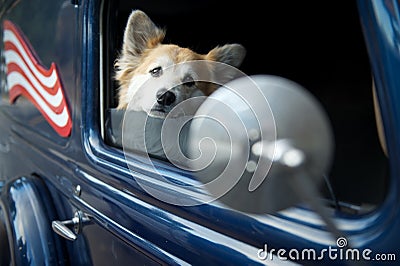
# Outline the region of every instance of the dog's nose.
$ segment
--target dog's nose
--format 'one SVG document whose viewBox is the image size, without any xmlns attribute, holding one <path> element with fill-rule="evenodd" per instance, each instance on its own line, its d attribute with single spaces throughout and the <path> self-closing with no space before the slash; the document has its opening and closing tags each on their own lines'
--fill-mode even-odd
<svg viewBox="0 0 400 266">
<path fill-rule="evenodd" d="M 160 89 L 157 93 L 156 95 L 158 104 L 165 106 L 169 106 L 173 103 L 174 103 L 176 99 L 176 95 L 172 92 L 165 89 Z"/>
</svg>

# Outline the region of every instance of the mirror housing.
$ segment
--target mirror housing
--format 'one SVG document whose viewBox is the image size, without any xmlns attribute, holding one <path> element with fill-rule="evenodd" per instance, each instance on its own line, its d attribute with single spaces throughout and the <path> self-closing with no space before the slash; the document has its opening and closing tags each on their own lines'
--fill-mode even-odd
<svg viewBox="0 0 400 266">
<path fill-rule="evenodd" d="M 332 161 L 334 142 L 331 128 L 327 114 L 314 96 L 298 84 L 281 77 L 266 75 L 258 75 L 238 78 L 226 84 L 208 97 L 195 114 L 191 122 L 187 145 L 191 168 L 196 178 L 202 182 L 211 195 L 227 206 L 240 211 L 252 213 L 272 213 L 292 206 L 304 200 L 293 184 L 298 172 L 303 172 L 310 182 L 305 182 L 303 186 L 319 186 L 323 180 L 323 175 L 328 173 Z"/>
</svg>

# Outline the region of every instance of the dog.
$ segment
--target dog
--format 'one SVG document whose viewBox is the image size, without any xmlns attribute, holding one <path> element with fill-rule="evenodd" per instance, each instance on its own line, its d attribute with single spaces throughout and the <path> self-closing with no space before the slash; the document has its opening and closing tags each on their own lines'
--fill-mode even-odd
<svg viewBox="0 0 400 266">
<path fill-rule="evenodd" d="M 117 109 L 127 110 L 129 104 L 129 110 L 146 112 L 151 117 L 165 118 L 172 109 L 180 103 L 192 97 L 203 95 L 208 96 L 218 88 L 216 84 L 197 80 L 196 69 L 190 63 L 185 67 L 180 68 L 180 71 L 172 71 L 172 66 L 200 60 L 207 62 L 217 62 L 229 65 L 234 68 L 227 68 L 227 72 L 240 66 L 245 57 L 246 51 L 242 45 L 234 43 L 217 46 L 206 54 L 199 54 L 188 48 L 181 47 L 175 44 L 162 44 L 166 31 L 159 27 L 141 10 L 133 10 L 128 19 L 124 32 L 122 48 L 115 63 L 116 72 L 115 78 L 119 85 Z M 205 67 L 201 71 L 212 77 L 213 67 Z M 233 73 L 223 73 L 228 77 Z M 145 87 L 145 83 L 153 85 Z"/>
</svg>

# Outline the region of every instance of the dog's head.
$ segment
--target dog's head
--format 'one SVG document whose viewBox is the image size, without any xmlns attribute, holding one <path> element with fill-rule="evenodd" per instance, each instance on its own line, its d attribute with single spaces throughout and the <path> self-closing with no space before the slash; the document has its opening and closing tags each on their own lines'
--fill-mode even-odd
<svg viewBox="0 0 400 266">
<path fill-rule="evenodd" d="M 143 111 L 154 117 L 164 117 L 178 104 L 193 96 L 204 95 L 208 97 L 217 87 L 214 83 L 198 81 L 198 69 L 191 64 L 181 64 L 187 62 L 195 62 L 195 60 L 204 60 L 224 63 L 238 68 L 243 60 L 246 52 L 243 46 L 239 44 L 227 44 L 213 49 L 206 54 L 199 54 L 187 48 L 183 48 L 173 44 L 161 44 L 165 35 L 165 31 L 157 27 L 145 13 L 139 10 L 135 10 L 131 14 L 125 28 L 122 51 L 116 62 L 116 78 L 119 84 L 119 109 L 126 109 L 129 103 L 130 110 Z M 201 69 L 203 77 L 205 71 L 211 77 L 213 73 L 212 67 L 206 67 Z M 223 73 L 228 77 L 231 73 Z M 146 83 L 152 86 L 142 86 Z M 173 67 L 180 64 L 180 68 Z"/>
</svg>

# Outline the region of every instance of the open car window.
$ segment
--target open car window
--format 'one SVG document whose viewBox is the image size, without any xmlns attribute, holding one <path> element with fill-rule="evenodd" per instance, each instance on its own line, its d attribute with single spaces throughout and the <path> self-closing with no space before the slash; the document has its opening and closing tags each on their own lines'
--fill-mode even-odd
<svg viewBox="0 0 400 266">
<path fill-rule="evenodd" d="M 331 4 L 329 10 L 321 3 L 321 12 L 313 12 L 315 3 L 292 3 L 290 9 L 287 4 L 275 2 L 268 3 L 266 8 L 255 2 L 237 5 L 224 1 L 204 1 L 198 2 L 168 1 L 168 4 L 156 1 L 109 1 L 104 7 L 102 52 L 103 68 L 102 125 L 105 144 L 121 149 L 126 148 L 138 153 L 143 152 L 142 143 L 134 143 L 145 117 L 140 113 L 130 115 L 136 121 L 139 129 L 132 128 L 132 135 L 127 137 L 133 147 L 123 147 L 123 124 L 126 111 L 117 109 L 119 87 L 115 79 L 115 61 L 121 52 L 124 31 L 129 14 L 136 9 L 143 10 L 158 25 L 166 29 L 166 35 L 163 43 L 171 43 L 190 48 L 200 53 L 206 53 L 216 46 L 228 43 L 240 43 L 246 48 L 247 54 L 239 69 L 247 75 L 263 74 L 280 76 L 300 84 L 319 100 L 328 115 L 334 133 L 334 156 L 331 168 L 324 176 L 325 182 L 321 188 L 321 192 L 332 207 L 344 212 L 355 213 L 369 212 L 385 200 L 389 175 L 388 170 L 388 159 L 385 155 L 379 140 L 375 117 L 371 73 L 366 49 L 354 2 Z M 157 143 L 149 143 L 147 149 L 151 157 L 164 163 L 170 164 Z M 160 139 L 162 119 L 150 118 L 152 139 Z M 251 14 L 250 19 L 240 19 L 245 14 Z M 186 130 L 179 141 L 185 142 Z M 341 20 L 336 18 L 340 12 Z M 284 19 L 286 23 L 278 23 Z"/>
</svg>

